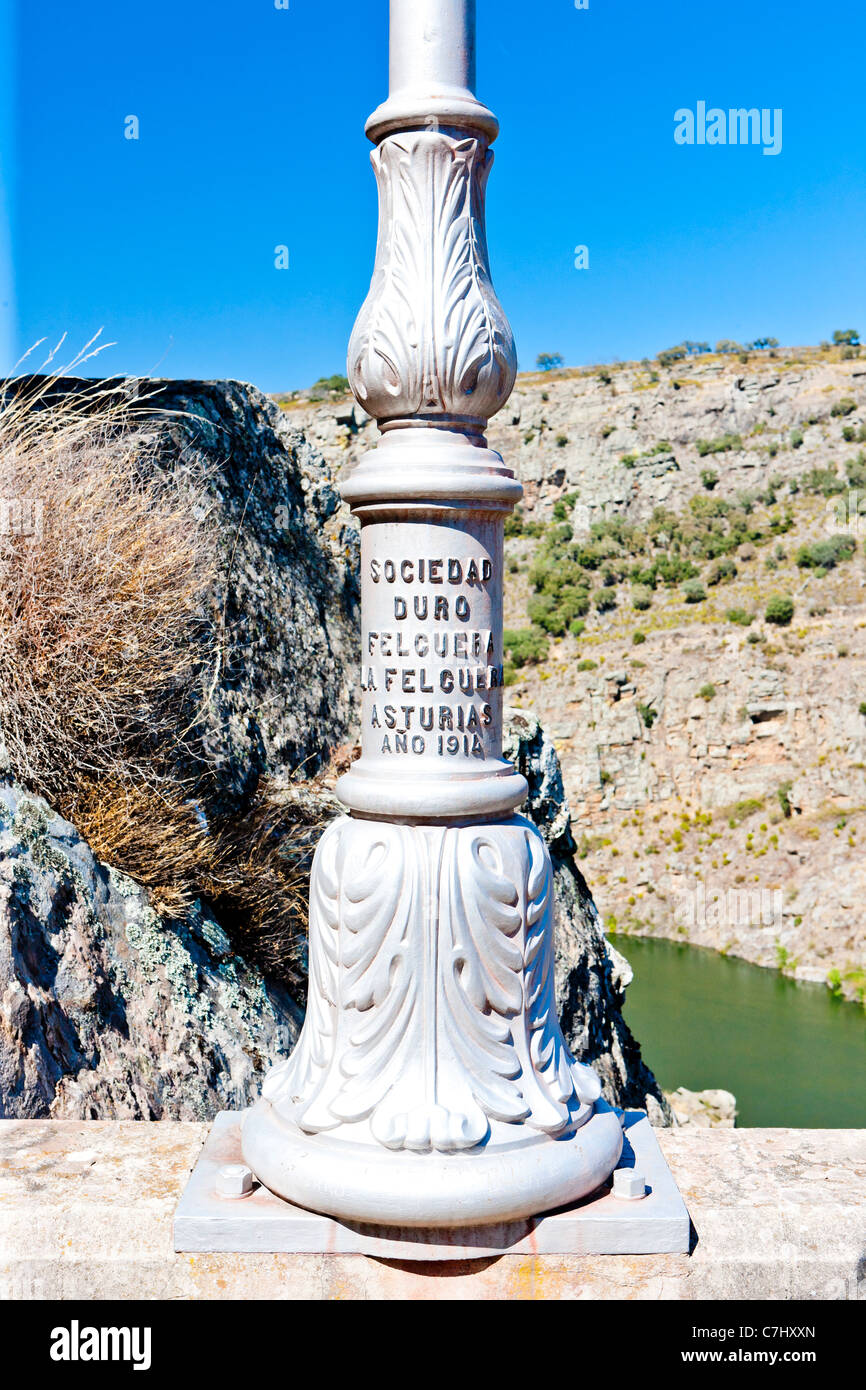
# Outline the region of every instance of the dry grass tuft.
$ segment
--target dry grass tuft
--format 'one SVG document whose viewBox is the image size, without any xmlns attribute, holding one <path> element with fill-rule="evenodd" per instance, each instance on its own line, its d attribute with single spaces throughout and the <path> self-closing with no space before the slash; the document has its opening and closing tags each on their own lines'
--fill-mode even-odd
<svg viewBox="0 0 866 1390">
<path fill-rule="evenodd" d="M 182 920 L 197 899 L 205 900 L 247 958 L 298 990 L 303 984 L 302 948 L 306 924 L 310 845 L 319 827 L 298 825 L 294 808 L 283 804 L 267 789 L 261 790 L 252 809 L 243 817 L 209 828 L 201 807 L 177 790 L 155 792 L 153 786 L 102 782 L 81 790 L 77 826 L 100 858 L 119 866 L 149 889 L 153 906 L 160 913 Z"/>
<path fill-rule="evenodd" d="M 3 733 L 7 757 L 17 778 L 73 810 L 78 782 L 108 773 L 123 780 L 157 781 L 180 730 L 179 717 L 194 696 L 209 624 L 207 596 L 217 560 L 213 529 L 207 507 L 193 510 L 187 484 L 204 495 L 204 479 L 186 478 L 183 493 L 176 474 L 162 472 L 148 458 L 139 430 L 141 406 L 97 382 L 87 394 L 53 394 L 45 379 L 0 398 L 0 666 Z"/>
<path fill-rule="evenodd" d="M 181 915 L 196 898 L 205 898 L 261 964 L 287 978 L 299 977 L 297 940 L 304 926 L 304 860 L 307 835 L 265 793 L 244 819 L 210 825 L 199 802 L 205 797 L 206 776 L 179 772 L 196 764 L 195 735 L 210 671 L 224 659 L 219 615 L 213 612 L 212 591 L 220 560 L 217 521 L 204 473 L 187 466 L 164 471 L 152 457 L 143 417 L 154 418 L 141 397 L 95 380 L 91 391 L 63 392 L 55 378 L 21 379 L 0 393 L 0 761 L 17 780 L 45 798 L 77 826 L 99 856 L 146 884 L 159 910 Z"/>
</svg>

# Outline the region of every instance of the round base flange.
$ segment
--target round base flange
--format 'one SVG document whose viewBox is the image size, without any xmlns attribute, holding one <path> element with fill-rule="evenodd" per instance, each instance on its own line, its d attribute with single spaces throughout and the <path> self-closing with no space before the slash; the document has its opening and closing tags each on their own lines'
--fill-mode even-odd
<svg viewBox="0 0 866 1390">
<path fill-rule="evenodd" d="M 588 1121 L 562 1139 L 532 1132 L 523 1140 L 457 1153 L 414 1153 L 339 1139 L 326 1134 L 308 1135 L 280 1119 L 272 1106 L 262 1099 L 245 1116 L 242 1134 L 243 1159 L 265 1186 L 288 1202 L 341 1219 L 378 1225 L 447 1228 L 516 1220 L 571 1204 L 595 1191 L 616 1167 L 624 1143 L 618 1113 L 599 1101 Z"/>
</svg>

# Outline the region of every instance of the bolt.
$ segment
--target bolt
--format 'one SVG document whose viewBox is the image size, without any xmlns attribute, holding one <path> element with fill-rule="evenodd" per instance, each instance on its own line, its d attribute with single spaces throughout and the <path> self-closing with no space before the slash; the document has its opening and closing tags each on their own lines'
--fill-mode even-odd
<svg viewBox="0 0 866 1390">
<path fill-rule="evenodd" d="M 629 1200 L 635 1200 L 646 1196 L 646 1183 L 643 1174 L 630 1168 L 619 1168 L 614 1171 L 613 1178 L 613 1195 L 618 1198 Z"/>
<path fill-rule="evenodd" d="M 252 1191 L 253 1177 L 251 1170 L 242 1163 L 223 1165 L 218 1171 L 216 1181 L 216 1191 L 220 1196 L 234 1199 L 244 1197 Z"/>
</svg>

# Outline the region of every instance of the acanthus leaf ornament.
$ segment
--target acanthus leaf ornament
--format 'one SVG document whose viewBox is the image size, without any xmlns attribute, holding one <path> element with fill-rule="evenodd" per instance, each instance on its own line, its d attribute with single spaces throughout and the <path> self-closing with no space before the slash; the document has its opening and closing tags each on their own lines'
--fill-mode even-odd
<svg viewBox="0 0 866 1390">
<path fill-rule="evenodd" d="M 488 1138 L 492 1121 L 557 1134 L 584 1122 L 600 1090 L 594 1074 L 571 1059 L 556 1023 L 553 969 L 553 886 L 549 855 L 536 829 L 521 816 L 478 827 L 401 826 L 344 818 L 328 828 L 317 852 L 310 920 L 311 1001 L 301 1038 L 292 1057 L 266 1092 L 278 1112 L 310 1134 L 365 1122 L 363 1134 L 390 1149 L 454 1151 L 474 1147 Z"/>
<path fill-rule="evenodd" d="M 440 416 L 484 424 L 508 399 L 516 376 L 516 353 L 511 331 L 491 284 L 484 224 L 484 195 L 493 155 L 482 137 L 460 138 L 441 131 L 418 131 L 385 139 L 371 156 L 380 192 L 380 224 L 375 266 L 370 290 L 356 322 L 348 353 L 350 383 L 360 402 L 381 422 Z"/>
</svg>

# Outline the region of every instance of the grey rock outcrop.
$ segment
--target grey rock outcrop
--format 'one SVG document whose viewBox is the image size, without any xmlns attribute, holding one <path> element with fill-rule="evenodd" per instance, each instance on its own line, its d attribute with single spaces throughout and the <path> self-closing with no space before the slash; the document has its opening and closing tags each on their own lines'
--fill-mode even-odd
<svg viewBox="0 0 866 1390">
<path fill-rule="evenodd" d="M 100 863 L 74 829 L 40 800 L 10 786 L 0 788 L 0 1118 L 209 1119 L 221 1108 L 244 1106 L 257 1097 L 264 1067 L 295 1038 L 301 1014 L 285 990 L 243 962 L 212 915 L 199 905 L 183 925 L 157 916 L 140 885 Z"/>
<path fill-rule="evenodd" d="M 736 1124 L 737 1106 L 736 1098 L 731 1092 L 721 1089 L 709 1089 L 698 1092 L 691 1091 L 684 1087 L 680 1087 L 666 1095 L 676 1127 L 687 1125 L 700 1128 L 734 1128 Z"/>
<path fill-rule="evenodd" d="M 202 742 L 207 764 L 224 798 L 234 805 L 245 800 L 260 775 L 310 777 L 326 761 L 332 748 L 346 738 L 354 722 L 354 685 L 359 652 L 358 532 L 341 503 L 329 465 L 279 409 L 254 387 L 236 382 L 179 382 L 149 382 L 146 406 L 155 435 L 155 456 L 164 467 L 175 468 L 199 456 L 211 467 L 223 538 L 222 568 L 213 599 L 224 623 L 221 666 L 207 686 L 206 721 Z"/>
</svg>

